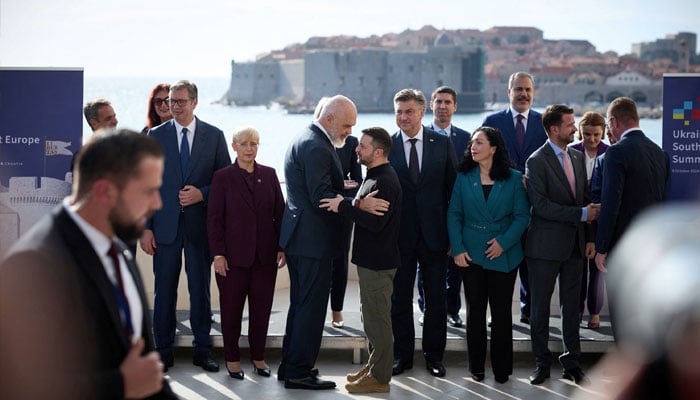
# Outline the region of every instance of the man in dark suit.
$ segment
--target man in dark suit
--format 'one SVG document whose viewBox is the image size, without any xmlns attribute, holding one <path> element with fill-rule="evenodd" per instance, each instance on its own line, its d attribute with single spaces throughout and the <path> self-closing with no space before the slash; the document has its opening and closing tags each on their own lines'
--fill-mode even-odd
<svg viewBox="0 0 700 400">
<path fill-rule="evenodd" d="M 596 236 L 596 265 L 600 271 L 607 272 L 605 267 L 607 255 L 614 247 L 635 217 L 643 210 L 664 200 L 668 187 L 668 181 L 670 177 L 669 160 L 667 154 L 644 134 L 639 127 L 639 118 L 635 102 L 631 98 L 619 97 L 612 101 L 607 110 L 607 117 L 609 132 L 617 142 L 605 152 L 601 194 L 601 213 Z M 614 319 L 614 304 L 609 303 L 611 318 Z"/>
<path fill-rule="evenodd" d="M 590 195 L 583 153 L 566 147 L 572 141 L 576 128 L 573 109 L 563 105 L 551 105 L 543 113 L 543 124 L 550 139 L 530 156 L 526 163 L 527 192 L 531 207 L 531 220 L 527 235 L 525 254 L 529 271 L 531 295 L 531 329 L 532 347 L 536 360 L 536 368 L 530 379 L 531 384 L 542 384 L 550 375 L 552 355 L 548 348 L 551 296 L 558 278 L 564 348 L 564 353 L 558 358 L 564 369 L 563 377 L 579 383 L 587 379 L 579 365 L 580 349 L 578 308 L 581 280 L 581 264 L 587 249 L 593 246 L 589 223 L 598 217 L 599 205 L 589 204 Z"/>
<path fill-rule="evenodd" d="M 394 337 L 394 357 L 393 374 L 397 375 L 412 367 L 415 342 L 415 333 L 413 319 L 413 297 L 417 262 L 421 265 L 425 302 L 425 313 L 423 331 L 423 351 L 427 368 L 433 376 L 445 376 L 445 369 L 442 363 L 446 341 L 446 322 L 445 285 L 447 264 L 448 242 L 446 219 L 447 208 L 455 178 L 455 151 L 452 143 L 447 137 L 422 126 L 421 122 L 426 110 L 426 99 L 422 92 L 414 89 L 403 89 L 393 97 L 397 124 L 400 130 L 392 136 L 393 144 L 388 158 L 399 178 L 402 190 L 401 230 L 399 240 L 401 263 L 394 280 L 394 292 L 392 298 L 392 322 Z"/>
<path fill-rule="evenodd" d="M 0 397 L 10 399 L 75 399 L 176 398 L 163 375 L 163 366 L 154 347 L 147 301 L 142 281 L 132 254 L 120 239 L 137 240 L 143 230 L 148 217 L 162 205 L 159 193 L 163 168 L 163 152 L 156 141 L 132 131 L 98 132 L 79 152 L 72 196 L 41 220 L 14 245 L 0 266 L 0 350 L 3 360 L 0 364 Z"/>
<path fill-rule="evenodd" d="M 449 86 L 440 86 L 431 93 L 430 107 L 433 112 L 433 121 L 428 128 L 450 138 L 454 147 L 457 163 L 461 160 L 471 137 L 470 133 L 453 125 L 451 121 L 453 115 L 457 110 L 457 92 Z M 448 265 L 446 283 L 446 297 L 447 323 L 454 327 L 462 327 L 464 323 L 459 314 L 461 306 L 461 295 L 460 291 L 462 280 L 460 268 L 455 265 L 452 257 L 448 257 Z M 418 302 L 422 312 L 424 304 L 421 273 L 418 265 L 417 277 L 419 288 L 418 293 L 419 297 Z"/>
<path fill-rule="evenodd" d="M 342 312 L 347 283 L 350 246 L 353 226 L 353 221 L 343 217 L 341 221 L 343 231 L 341 240 L 342 246 L 340 258 L 334 261 L 330 297 L 332 316 L 332 326 L 336 328 L 342 328 L 344 325 Z M 347 136 L 345 145 L 341 148 L 335 149 L 340 161 L 344 179 L 344 197 L 354 198 L 362 181 L 362 169 L 357 157 L 355 150 L 359 143 L 357 138 L 353 136 Z"/>
<path fill-rule="evenodd" d="M 356 122 L 357 112 L 354 103 L 346 97 L 338 95 L 326 100 L 318 118 L 292 141 L 285 156 L 285 170 L 287 201 L 281 228 L 280 245 L 286 254 L 290 280 L 290 301 L 282 353 L 282 361 L 278 370 L 278 380 L 285 380 L 285 388 L 312 389 L 334 389 L 336 382 L 319 379 L 314 365 L 319 352 L 329 295 L 333 259 L 340 256 L 341 220 L 339 216 L 318 208 L 322 198 L 334 198 L 343 192 L 344 181 L 339 160 L 334 148 L 342 147 Z"/>
<path fill-rule="evenodd" d="M 486 117 L 482 125 L 496 128 L 500 130 L 504 139 L 511 160 L 515 168 L 525 173 L 525 163 L 532 153 L 544 144 L 547 138 L 541 119 L 543 115 L 531 109 L 534 95 L 534 78 L 527 72 L 515 72 L 509 77 L 508 92 L 510 106 L 504 110 L 497 112 Z M 530 296 L 528 271 L 526 259 L 519 263 L 521 323 L 529 323 L 530 311 Z"/>
<path fill-rule="evenodd" d="M 208 245 L 206 225 L 208 192 L 214 172 L 231 164 L 228 148 L 222 131 L 200 120 L 194 116 L 198 95 L 196 85 L 186 80 L 181 80 L 170 86 L 169 100 L 173 119 L 149 131 L 149 135 L 154 137 L 163 147 L 165 154 L 165 167 L 160 191 L 164 207 L 153 215 L 141 239 L 141 247 L 148 254 L 153 256 L 155 281 L 154 318 L 154 331 L 156 346 L 167 369 L 173 365 L 173 348 L 175 337 L 177 290 L 184 248 L 185 263 L 190 299 L 190 322 L 194 337 L 194 365 L 200 366 L 207 371 L 218 372 L 218 365 L 211 356 L 212 341 L 210 336 L 211 318 L 210 286 L 211 278 L 211 259 Z"/>
</svg>

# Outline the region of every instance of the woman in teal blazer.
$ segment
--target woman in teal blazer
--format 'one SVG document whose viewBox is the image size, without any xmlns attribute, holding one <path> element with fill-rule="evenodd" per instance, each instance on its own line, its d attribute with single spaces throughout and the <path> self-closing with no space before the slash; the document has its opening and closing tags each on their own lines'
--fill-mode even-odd
<svg viewBox="0 0 700 400">
<path fill-rule="evenodd" d="M 489 127 L 480 127 L 473 134 L 464 158 L 460 163 L 447 215 L 447 221 L 452 253 L 456 265 L 461 267 L 467 305 L 467 339 L 469 367 L 473 379 L 480 381 L 484 379 L 487 341 L 486 328 L 486 308 L 490 305 L 492 318 L 491 333 L 491 362 L 496 382 L 504 383 L 512 373 L 513 356 L 512 343 L 512 295 L 517 272 L 517 266 L 524 257 L 520 239 L 530 220 L 529 206 L 522 179 L 522 173 L 512 168 L 505 144 L 499 130 Z"/>
</svg>

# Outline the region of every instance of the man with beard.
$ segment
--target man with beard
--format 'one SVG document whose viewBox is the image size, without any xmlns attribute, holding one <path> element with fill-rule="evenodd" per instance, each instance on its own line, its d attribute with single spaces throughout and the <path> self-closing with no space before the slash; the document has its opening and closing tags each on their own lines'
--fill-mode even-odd
<svg viewBox="0 0 700 400">
<path fill-rule="evenodd" d="M 0 354 L 4 355 L 0 369 L 0 397 L 18 399 L 41 398 L 64 399 L 89 398 L 112 399 L 135 398 L 176 398 L 163 376 L 163 366 L 154 347 L 149 314 L 142 281 L 132 254 L 121 240 L 136 240 L 143 231 L 147 218 L 162 205 L 159 193 L 163 168 L 163 151 L 155 140 L 132 131 L 123 130 L 116 132 L 98 132 L 78 155 L 72 196 L 34 226 L 10 249 L 0 268 Z"/>
<path fill-rule="evenodd" d="M 531 109 L 534 96 L 534 77 L 527 72 L 515 72 L 510 76 L 507 90 L 510 103 L 509 107 L 504 110 L 494 113 L 486 117 L 482 125 L 496 128 L 500 130 L 506 145 L 509 156 L 515 167 L 524 174 L 526 161 L 534 151 L 544 144 L 547 138 L 542 122 L 542 114 Z M 518 266 L 520 281 L 520 305 L 521 311 L 520 322 L 527 324 L 530 318 L 530 294 L 527 264 L 525 258 Z"/>
<path fill-rule="evenodd" d="M 285 156 L 285 174 L 287 194 L 287 201 L 281 227 L 280 244 L 286 255 L 290 277 L 290 304 L 283 343 L 282 361 L 278 370 L 278 380 L 285 380 L 285 388 L 310 389 L 334 389 L 336 382 L 319 379 L 314 365 L 319 352 L 330 290 L 333 259 L 340 257 L 342 225 L 340 216 L 318 208 L 322 198 L 334 198 L 343 192 L 344 182 L 341 166 L 334 147 L 342 147 L 356 122 L 357 112 L 355 105 L 349 98 L 339 95 L 326 100 L 318 118 L 292 141 Z"/>
<path fill-rule="evenodd" d="M 352 260 L 357 266 L 359 281 L 362 323 L 369 342 L 369 357 L 365 366 L 358 372 L 347 375 L 346 389 L 350 393 L 378 393 L 390 391 L 389 382 L 392 375 L 393 351 L 393 342 L 391 318 L 391 297 L 393 289 L 393 279 L 400 262 L 398 243 L 401 203 L 401 188 L 397 175 L 389 163 L 388 156 L 392 143 L 391 136 L 382 128 L 374 127 L 363 130 L 363 135 L 355 150 L 359 162 L 367 167 L 367 176 L 359 190 L 354 207 L 351 199 L 345 199 L 339 195 L 334 199 L 323 199 L 321 203 L 323 208 L 338 213 L 355 223 Z M 374 215 L 357 209 L 364 199 L 376 190 L 377 198 L 382 198 L 391 204 L 389 211 L 383 215 Z"/>
<path fill-rule="evenodd" d="M 580 351 L 579 324 L 579 299 L 581 283 L 581 269 L 583 257 L 593 250 L 593 240 L 590 222 L 597 219 L 601 205 L 590 203 L 590 193 L 583 154 L 577 150 L 567 147 L 577 130 L 573 110 L 567 106 L 554 104 L 545 109 L 542 121 L 548 136 L 548 141 L 532 154 L 526 163 L 527 191 L 531 206 L 531 219 L 527 234 L 525 250 L 529 272 L 532 304 L 531 329 L 532 349 L 536 359 L 536 369 L 530 377 L 530 384 L 539 385 L 549 378 L 553 356 L 548 347 L 551 297 L 558 280 L 561 309 L 563 352 L 558 358 L 564 369 L 563 377 L 578 384 L 588 380 L 579 365 Z"/>
</svg>

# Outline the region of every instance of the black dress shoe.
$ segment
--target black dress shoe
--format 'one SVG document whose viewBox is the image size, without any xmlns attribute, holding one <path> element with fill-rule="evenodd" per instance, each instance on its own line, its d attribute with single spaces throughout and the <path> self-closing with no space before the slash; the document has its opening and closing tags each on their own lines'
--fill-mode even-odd
<svg viewBox="0 0 700 400">
<path fill-rule="evenodd" d="M 406 370 L 412 369 L 412 363 L 404 362 L 400 360 L 395 360 L 392 367 L 392 375 L 399 375 L 403 373 Z"/>
<path fill-rule="evenodd" d="M 447 321 L 451 326 L 456 327 L 461 327 L 465 324 L 461 318 L 458 314 L 448 314 L 447 319 Z"/>
<path fill-rule="evenodd" d="M 233 372 L 235 371 L 228 370 L 228 367 L 226 367 L 229 375 L 232 378 L 240 380 L 243 380 L 245 375 L 243 370 L 237 371 Z"/>
<path fill-rule="evenodd" d="M 446 370 L 442 362 L 438 361 L 427 361 L 426 359 L 426 368 L 432 376 L 441 377 L 445 376 L 446 372 Z"/>
<path fill-rule="evenodd" d="M 202 367 L 205 371 L 214 372 L 219 372 L 219 366 L 209 353 L 202 353 L 200 354 L 195 354 L 193 361 L 193 365 Z"/>
<path fill-rule="evenodd" d="M 507 375 L 499 376 L 501 375 L 496 375 L 495 378 L 496 382 L 501 383 L 501 384 L 506 382 L 509 380 L 509 376 Z"/>
<path fill-rule="evenodd" d="M 254 364 L 253 366 L 253 370 L 256 374 L 261 376 L 264 377 L 270 377 L 271 375 L 271 371 L 269 367 L 267 368 L 257 368 Z"/>
<path fill-rule="evenodd" d="M 521 315 L 520 318 L 520 322 L 524 324 L 530 324 L 530 320 L 529 316 L 525 315 Z"/>
<path fill-rule="evenodd" d="M 471 375 L 474 380 L 478 382 L 479 382 L 483 381 L 485 377 L 485 373 L 483 372 L 479 373 L 472 373 Z"/>
<path fill-rule="evenodd" d="M 333 389 L 336 387 L 336 383 L 332 381 L 322 380 L 317 377 L 313 376 L 308 376 L 308 377 L 296 379 L 289 379 L 285 380 L 285 388 L 292 389 L 322 390 Z"/>
<path fill-rule="evenodd" d="M 574 367 L 576 368 L 567 369 L 563 371 L 563 378 L 568 380 L 573 381 L 577 384 L 585 383 L 590 382 L 588 378 L 580 367 Z"/>
<path fill-rule="evenodd" d="M 277 376 L 277 380 L 280 381 L 284 381 L 285 377 L 282 366 L 280 364 L 280 368 L 278 369 Z M 319 370 L 316 368 L 312 368 L 309 373 L 310 376 L 314 376 L 314 377 L 319 375 Z"/>
<path fill-rule="evenodd" d="M 542 384 L 544 381 L 550 377 L 550 369 L 547 367 L 542 366 L 538 366 L 533 373 L 529 378 L 531 384 L 536 385 Z"/>
<path fill-rule="evenodd" d="M 170 353 L 162 354 L 160 355 L 161 359 L 161 361 L 163 364 L 163 372 L 167 372 L 170 367 L 173 367 L 174 363 L 174 357 L 172 352 L 168 352 Z"/>
</svg>

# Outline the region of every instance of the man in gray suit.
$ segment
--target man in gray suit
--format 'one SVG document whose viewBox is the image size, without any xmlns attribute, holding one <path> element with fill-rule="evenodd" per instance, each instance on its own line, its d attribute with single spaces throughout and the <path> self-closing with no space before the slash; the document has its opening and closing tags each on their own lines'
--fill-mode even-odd
<svg viewBox="0 0 700 400">
<path fill-rule="evenodd" d="M 531 221 L 526 240 L 525 252 L 529 273 L 532 304 L 530 321 L 531 327 L 532 348 L 536 359 L 536 368 L 530 379 L 531 384 L 542 384 L 550 375 L 552 355 L 548 348 L 550 307 L 551 298 L 558 276 L 561 306 L 564 353 L 558 358 L 564 369 L 563 377 L 578 383 L 587 380 L 579 365 L 580 350 L 578 305 L 580 292 L 582 259 L 586 253 L 586 247 L 592 248 L 590 225 L 585 224 L 596 219 L 599 213 L 599 205 L 589 203 L 590 196 L 583 153 L 567 147 L 577 130 L 574 119 L 574 110 L 564 105 L 551 105 L 545 111 L 542 118 L 548 141 L 532 154 L 526 162 L 527 193 L 532 207 Z"/>
</svg>

